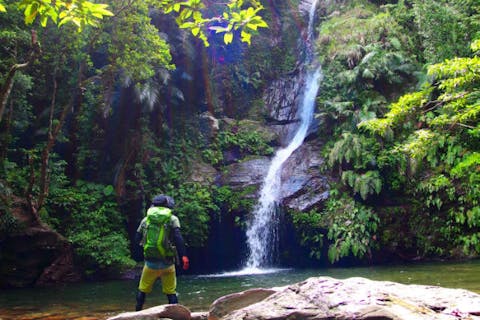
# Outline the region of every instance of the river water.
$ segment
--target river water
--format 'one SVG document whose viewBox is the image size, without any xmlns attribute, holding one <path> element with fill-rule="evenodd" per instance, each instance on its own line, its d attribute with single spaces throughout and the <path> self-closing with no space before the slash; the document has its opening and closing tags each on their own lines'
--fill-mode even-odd
<svg viewBox="0 0 480 320">
<path fill-rule="evenodd" d="M 416 284 L 435 285 L 452 288 L 464 288 L 480 294 L 480 259 L 471 262 L 453 263 L 431 263 L 406 265 L 320 269 L 282 269 L 272 273 L 253 275 L 224 276 L 220 275 L 180 275 L 178 279 L 178 291 L 180 303 L 186 306 L 193 311 L 207 311 L 208 307 L 215 299 L 230 293 L 243 291 L 252 288 L 282 286 L 296 283 L 314 276 L 328 276 L 341 279 L 360 276 L 375 280 L 383 280 L 394 281 L 406 284 Z M 137 280 L 124 280 L 119 281 L 73 284 L 51 288 L 35 288 L 6 290 L 0 291 L 0 320 L 21 319 L 80 319 L 84 320 L 101 319 L 134 309 Z M 166 298 L 162 295 L 159 282 L 152 293 L 147 296 L 146 308 L 166 303 Z"/>
</svg>

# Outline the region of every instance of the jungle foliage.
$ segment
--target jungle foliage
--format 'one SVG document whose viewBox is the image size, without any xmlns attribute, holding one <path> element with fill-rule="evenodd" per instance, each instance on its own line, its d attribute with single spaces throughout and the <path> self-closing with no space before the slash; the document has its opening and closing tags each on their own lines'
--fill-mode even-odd
<svg viewBox="0 0 480 320">
<path fill-rule="evenodd" d="M 100 3 L 89 1 L 0 1 L 0 88 L 2 107 L 0 111 L 0 200 L 2 237 L 18 232 L 24 227 L 11 210 L 19 203 L 24 204 L 35 222 L 49 227 L 68 239 L 74 248 L 78 264 L 86 275 L 93 276 L 97 273 L 108 273 L 132 266 L 129 249 L 129 231 L 140 221 L 152 196 L 158 193 L 168 193 L 177 201 L 176 213 L 181 220 L 185 239 L 190 247 L 202 247 L 207 239 L 210 217 L 217 209 L 213 188 L 188 181 L 189 165 L 197 153 L 198 138 L 196 133 L 184 134 L 188 122 L 175 129 L 175 124 L 185 119 L 183 113 L 173 120 L 167 116 L 175 112 L 166 104 L 186 101 L 183 94 L 172 79 L 175 71 L 173 52 L 188 42 L 197 47 L 209 46 L 212 39 L 221 35 L 223 44 L 250 43 L 259 30 L 268 26 L 260 14 L 264 8 L 259 1 L 234 0 L 227 3 L 208 3 L 196 0 L 180 1 L 104 1 Z M 261 146 L 263 142 L 253 136 L 244 141 L 233 138 L 229 143 L 246 146 L 246 141 L 255 140 Z"/>
<path fill-rule="evenodd" d="M 2 104 L 0 115 L 0 237 L 19 232 L 25 227 L 12 210 L 19 202 L 34 218 L 71 240 L 78 264 L 88 276 L 132 266 L 128 250 L 130 234 L 143 216 L 153 194 L 166 193 L 174 197 L 188 248 L 202 248 L 208 240 L 210 224 L 220 213 L 232 215 L 239 226 L 253 205 L 250 188 L 241 192 L 209 181 L 201 183 L 190 180 L 194 162 L 208 163 L 221 172 L 227 152 L 238 152 L 242 157 L 272 154 L 272 138 L 239 122 L 250 117 L 259 122 L 266 118 L 261 95 L 271 80 L 289 76 L 297 68 L 298 54 L 296 42 L 301 35 L 297 17 L 283 17 L 280 24 L 278 14 L 298 5 L 298 1 L 273 1 L 276 10 L 263 11 L 263 1 L 198 1 L 109 1 L 26 1 L 0 0 L 0 77 Z M 320 136 L 328 137 L 323 151 L 326 161 L 323 170 L 336 180 L 324 207 L 307 212 L 291 215 L 302 244 L 310 249 L 312 257 L 322 259 L 324 251 L 332 264 L 344 258 L 375 259 L 397 255 L 408 258 L 474 256 L 480 254 L 480 153 L 479 148 L 480 6 L 476 0 L 455 0 L 341 1 L 323 3 L 316 48 L 324 73 L 317 104 Z M 201 136 L 197 115 L 205 111 L 235 119 L 234 126 L 222 126 L 212 139 Z M 269 25 L 271 33 L 259 32 Z"/>
<path fill-rule="evenodd" d="M 480 5 L 473 1 L 401 1 L 377 7 L 367 1 L 351 3 L 339 14 L 325 20 L 320 26 L 318 48 L 323 64 L 325 75 L 317 102 L 323 133 L 335 137 L 327 141 L 324 152 L 328 160 L 325 169 L 336 175 L 338 181 L 323 211 L 311 213 L 310 219 L 318 232 L 305 232 L 305 224 L 298 220 L 297 225 L 313 255 L 319 256 L 322 246 L 328 245 L 329 261 L 334 262 L 346 256 L 372 257 L 379 248 L 384 256 L 395 256 L 405 258 L 476 256 L 480 255 L 479 152 L 479 47 L 480 27 L 478 20 Z"/>
</svg>

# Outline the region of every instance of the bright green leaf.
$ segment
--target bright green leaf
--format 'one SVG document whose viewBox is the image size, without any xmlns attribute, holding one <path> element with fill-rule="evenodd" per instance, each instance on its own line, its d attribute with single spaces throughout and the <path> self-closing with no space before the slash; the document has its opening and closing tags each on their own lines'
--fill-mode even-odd
<svg viewBox="0 0 480 320">
<path fill-rule="evenodd" d="M 192 28 L 191 31 L 194 36 L 197 36 L 199 34 L 200 30 L 200 28 L 196 27 L 194 28 Z"/>
<path fill-rule="evenodd" d="M 224 43 L 227 44 L 231 43 L 233 40 L 233 33 L 231 32 L 227 32 L 226 34 L 225 32 L 224 39 Z"/>
<path fill-rule="evenodd" d="M 247 22 L 246 27 L 252 30 L 255 30 L 256 31 L 258 26 L 257 25 L 257 24 L 252 23 L 248 23 Z"/>
<path fill-rule="evenodd" d="M 183 29 L 190 28 L 192 28 L 196 25 L 192 22 L 185 22 L 179 25 L 179 27 Z"/>
<path fill-rule="evenodd" d="M 114 187 L 112 185 L 108 185 L 104 188 L 103 192 L 105 196 L 108 196 L 114 194 Z"/>
<path fill-rule="evenodd" d="M 24 12 L 25 16 L 25 23 L 27 24 L 29 24 L 33 23 L 34 20 L 38 13 L 38 3 L 33 3 L 31 4 L 26 6 L 26 8 Z"/>
<path fill-rule="evenodd" d="M 241 41 L 244 42 L 248 43 L 250 46 L 251 42 L 251 34 L 248 33 L 244 31 L 242 31 L 241 34 Z"/>
<path fill-rule="evenodd" d="M 48 20 L 48 16 L 43 15 L 42 17 L 41 15 L 40 22 L 40 23 L 42 27 L 46 27 Z"/>
<path fill-rule="evenodd" d="M 73 18 L 74 17 L 64 17 L 66 18 L 61 18 L 59 24 L 58 22 L 58 27 L 60 27 L 66 23 L 71 22 Z"/>
</svg>

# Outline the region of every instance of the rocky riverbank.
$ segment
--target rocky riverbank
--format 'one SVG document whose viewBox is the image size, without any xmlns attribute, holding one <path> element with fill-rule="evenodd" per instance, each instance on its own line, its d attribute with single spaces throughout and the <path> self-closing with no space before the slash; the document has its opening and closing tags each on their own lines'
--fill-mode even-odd
<svg viewBox="0 0 480 320">
<path fill-rule="evenodd" d="M 457 319 L 480 319 L 480 295 L 467 290 L 445 288 L 436 286 L 408 285 L 385 281 L 375 281 L 358 277 L 341 280 L 328 277 L 315 277 L 292 285 L 267 289 L 253 289 L 228 295 L 220 298 L 213 302 L 208 312 L 191 313 L 186 307 L 179 305 L 169 305 L 159 306 L 141 311 L 124 313 L 108 319 L 116 320 L 164 319 L 183 320 L 285 320 L 306 319 L 310 320 L 333 319 L 421 320 L 426 319 L 452 320 Z"/>
</svg>

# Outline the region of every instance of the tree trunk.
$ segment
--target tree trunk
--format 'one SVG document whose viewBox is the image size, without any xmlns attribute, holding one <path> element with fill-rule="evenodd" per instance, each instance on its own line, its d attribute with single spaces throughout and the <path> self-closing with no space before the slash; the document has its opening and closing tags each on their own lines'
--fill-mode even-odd
<svg viewBox="0 0 480 320">
<path fill-rule="evenodd" d="M 10 69 L 7 75 L 6 79 L 4 83 L 0 88 L 0 122 L 2 121 L 4 112 L 14 83 L 14 77 L 17 71 L 25 68 L 29 66 L 37 57 L 41 52 L 40 46 L 37 41 L 37 36 L 35 30 L 31 30 L 31 47 L 27 61 L 23 63 L 18 64 L 14 64 Z"/>
<path fill-rule="evenodd" d="M 55 260 L 46 268 L 44 270 L 34 285 L 41 286 L 50 285 L 58 283 L 73 282 L 79 281 L 81 278 L 80 273 L 76 270 L 73 255 L 73 249 L 71 244 L 62 236 L 56 232 L 55 233 L 59 238 L 58 242 L 63 243 L 63 246 Z"/>
<path fill-rule="evenodd" d="M 3 139 L 0 144 L 0 162 L 1 164 L 5 158 L 6 160 L 7 156 L 8 147 L 11 141 L 11 135 L 10 133 L 12 120 L 13 112 L 13 101 L 14 100 L 10 99 L 10 103 L 9 110 L 7 114 L 7 118 L 5 120 L 5 125 L 3 131 Z"/>
<path fill-rule="evenodd" d="M 13 86 L 14 81 L 14 77 L 18 69 L 19 70 L 25 68 L 30 64 L 30 60 L 28 62 L 20 64 L 16 64 L 11 67 L 7 75 L 5 82 L 0 89 L 0 122 L 2 121 L 4 112 Z"/>
<path fill-rule="evenodd" d="M 82 113 L 83 109 L 83 91 L 85 90 L 84 86 L 87 83 L 83 83 L 84 79 L 84 75 L 85 63 L 81 62 L 78 71 L 78 75 L 77 86 L 76 90 L 77 94 L 75 95 L 73 104 L 71 122 L 67 129 L 68 133 L 69 141 L 67 145 L 67 151 L 65 157 L 67 162 L 66 173 L 70 179 L 72 185 L 75 185 L 79 177 L 78 158 L 78 147 L 80 143 L 78 136 L 79 126 L 79 119 Z M 88 78 L 86 81 L 88 82 Z"/>
<path fill-rule="evenodd" d="M 72 103 L 68 103 L 63 109 L 57 124 L 54 129 L 52 126 L 49 130 L 47 143 L 42 153 L 41 163 L 40 186 L 40 192 L 38 200 L 38 209 L 42 207 L 46 197 L 48 196 L 49 188 L 49 174 L 48 170 L 50 153 L 54 146 L 58 135 L 64 123 L 69 110 L 71 110 Z M 54 78 L 54 91 L 52 100 L 51 111 L 52 116 L 50 120 L 50 124 L 53 125 L 53 110 L 55 106 L 55 98 L 56 94 L 57 82 Z"/>
</svg>

